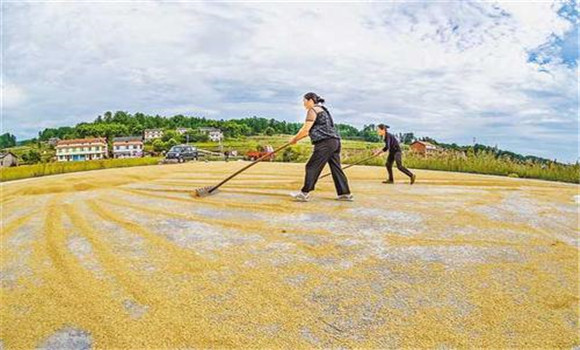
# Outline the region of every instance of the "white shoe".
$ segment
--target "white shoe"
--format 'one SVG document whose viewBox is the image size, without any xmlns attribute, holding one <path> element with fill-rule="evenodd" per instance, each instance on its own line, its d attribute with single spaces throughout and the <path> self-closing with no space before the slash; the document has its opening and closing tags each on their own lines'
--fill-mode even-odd
<svg viewBox="0 0 580 350">
<path fill-rule="evenodd" d="M 354 196 L 351 194 L 342 194 L 344 195 L 339 195 L 336 199 L 336 200 L 341 201 L 347 201 L 351 202 L 354 201 Z"/>
<path fill-rule="evenodd" d="M 311 198 L 310 194 L 308 193 L 300 192 L 298 193 L 290 195 L 294 198 L 295 201 L 302 202 L 308 202 Z"/>
</svg>

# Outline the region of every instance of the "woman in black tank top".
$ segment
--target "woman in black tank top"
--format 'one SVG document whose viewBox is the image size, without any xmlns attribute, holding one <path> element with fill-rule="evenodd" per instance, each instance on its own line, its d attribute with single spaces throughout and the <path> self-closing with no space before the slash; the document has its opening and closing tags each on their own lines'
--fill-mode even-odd
<svg viewBox="0 0 580 350">
<path fill-rule="evenodd" d="M 305 137 L 309 136 L 314 147 L 312 155 L 306 165 L 306 171 L 304 185 L 300 192 L 291 196 L 296 200 L 305 202 L 311 200 L 310 192 L 313 190 L 322 170 L 327 163 L 330 167 L 333 179 L 338 196 L 336 200 L 347 201 L 352 201 L 353 197 L 350 191 L 347 178 L 341 168 L 340 161 L 341 144 L 339 135 L 336 129 L 331 115 L 327 108 L 323 106 L 324 99 L 314 93 L 310 92 L 304 95 L 303 103 L 308 112 L 305 122 L 300 131 L 289 141 L 294 144 Z"/>
</svg>

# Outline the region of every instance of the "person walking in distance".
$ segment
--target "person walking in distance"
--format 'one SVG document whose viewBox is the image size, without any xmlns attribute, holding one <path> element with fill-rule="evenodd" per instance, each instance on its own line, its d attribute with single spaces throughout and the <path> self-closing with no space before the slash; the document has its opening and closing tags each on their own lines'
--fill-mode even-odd
<svg viewBox="0 0 580 350">
<path fill-rule="evenodd" d="M 392 166 L 393 168 L 393 162 L 396 162 L 398 170 L 402 172 L 410 178 L 410 185 L 414 184 L 416 177 L 413 173 L 403 166 L 402 161 L 402 152 L 399 143 L 395 137 L 388 132 L 389 126 L 384 124 L 379 124 L 377 127 L 377 132 L 380 137 L 384 140 L 385 144 L 384 149 L 379 149 L 374 152 L 375 155 L 378 155 L 384 152 L 388 151 L 389 153 L 387 157 L 386 166 L 388 174 L 388 179 L 382 183 L 391 184 L 395 183 L 394 182 Z"/>
<path fill-rule="evenodd" d="M 306 120 L 299 132 L 291 138 L 290 143 L 294 144 L 305 137 L 309 136 L 313 145 L 313 152 L 306 166 L 304 185 L 299 193 L 291 195 L 295 200 L 304 202 L 309 201 L 311 197 L 310 193 L 314 188 L 322 170 L 326 164 L 329 164 L 336 191 L 338 195 L 336 199 L 342 201 L 353 201 L 353 196 L 350 192 L 347 178 L 341 168 L 340 160 L 341 146 L 341 141 L 329 110 L 322 104 L 326 101 L 312 91 L 304 95 L 303 102 L 304 107 L 307 111 Z"/>
</svg>

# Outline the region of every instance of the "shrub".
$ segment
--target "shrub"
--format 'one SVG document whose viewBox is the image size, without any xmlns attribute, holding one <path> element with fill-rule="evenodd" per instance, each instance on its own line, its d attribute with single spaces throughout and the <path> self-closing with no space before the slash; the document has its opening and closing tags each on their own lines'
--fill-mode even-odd
<svg viewBox="0 0 580 350">
<path fill-rule="evenodd" d="M 267 127 L 264 132 L 265 135 L 269 136 L 273 136 L 275 134 L 275 130 L 271 127 Z"/>
<path fill-rule="evenodd" d="M 165 150 L 166 146 L 166 145 L 161 139 L 157 139 L 153 141 L 152 145 L 155 152 L 161 152 Z"/>
<path fill-rule="evenodd" d="M 172 138 L 166 142 L 165 149 L 168 150 L 172 147 L 179 144 L 179 143 L 176 139 Z"/>
<path fill-rule="evenodd" d="M 282 161 L 285 162 L 294 162 L 298 160 L 299 155 L 295 148 L 291 146 L 285 149 L 282 154 Z"/>
</svg>

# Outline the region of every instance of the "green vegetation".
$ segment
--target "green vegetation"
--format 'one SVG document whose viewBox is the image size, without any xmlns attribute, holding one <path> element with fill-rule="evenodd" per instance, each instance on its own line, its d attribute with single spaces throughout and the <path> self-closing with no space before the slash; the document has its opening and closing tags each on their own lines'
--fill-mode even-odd
<svg viewBox="0 0 580 350">
<path fill-rule="evenodd" d="M 16 155 L 19 159 L 19 164 L 23 165 L 26 164 L 32 164 L 42 162 L 49 162 L 54 157 L 55 153 L 54 148 L 43 142 L 36 142 L 32 143 L 27 143 L 24 145 L 3 149 L 3 151 L 9 151 Z"/>
<path fill-rule="evenodd" d="M 575 183 L 580 183 L 580 164 L 569 165 L 553 162 L 540 162 L 527 158 L 515 159 L 506 154 L 499 156 L 494 152 L 487 149 L 475 150 L 469 147 L 466 152 L 458 151 L 444 151 L 433 155 L 423 156 L 409 151 L 407 145 L 402 145 L 405 153 L 404 162 L 409 168 L 473 173 L 539 179 Z M 235 149 L 242 154 L 255 150 L 261 145 L 271 145 L 276 148 L 289 141 L 290 135 L 277 135 L 272 137 L 262 136 L 251 137 L 235 140 L 228 140 L 223 143 L 223 150 Z M 351 140 L 342 140 L 342 161 L 346 164 L 357 162 L 371 155 L 371 151 L 383 147 L 382 143 Z M 276 161 L 291 162 L 306 162 L 311 154 L 311 146 L 307 141 L 303 141 L 286 149 L 276 157 Z M 369 165 L 384 166 L 386 157 L 382 156 L 369 161 L 364 164 Z M 210 150 L 217 150 L 217 143 L 197 143 L 198 147 Z"/>
<path fill-rule="evenodd" d="M 422 156 L 408 151 L 408 146 L 402 145 L 405 150 L 404 163 L 410 168 L 474 173 L 567 182 L 574 183 L 580 183 L 580 168 L 579 164 L 567 165 L 553 162 L 547 164 L 528 160 L 524 161 L 515 160 L 508 156 L 497 157 L 494 153 L 487 151 L 476 152 L 472 150 L 464 153 L 448 151 L 428 156 Z M 118 167 L 156 164 L 160 158 L 147 157 L 132 159 L 112 159 L 96 161 L 61 163 L 43 163 L 13 168 L 4 168 L 0 177 L 2 181 L 69 172 Z M 289 141 L 290 135 L 275 135 L 273 136 L 256 136 L 225 140 L 222 144 L 222 150 L 237 150 L 240 156 L 250 151 L 258 150 L 260 146 L 271 145 L 276 148 Z M 377 143 L 353 140 L 342 140 L 342 159 L 345 164 L 353 163 L 369 156 L 372 150 L 382 147 L 382 143 Z M 312 147 L 306 140 L 288 148 L 276 157 L 276 161 L 291 162 L 305 162 L 310 156 Z M 199 142 L 194 144 L 200 148 L 212 151 L 220 151 L 218 142 Z M 366 165 L 384 166 L 385 156 L 369 160 Z M 158 144 L 162 151 L 165 143 L 160 139 L 153 142 L 153 148 Z M 221 157 L 212 157 L 207 160 L 221 160 Z M 25 148 L 21 147 L 18 151 L 23 152 Z M 167 141 L 172 144 L 173 137 Z"/>
<path fill-rule="evenodd" d="M 141 135 L 145 129 L 159 128 L 169 130 L 174 130 L 179 127 L 187 128 L 192 130 L 190 137 L 190 142 L 203 141 L 200 134 L 196 134 L 194 130 L 203 127 L 214 127 L 222 130 L 226 138 L 236 138 L 247 136 L 285 134 L 295 134 L 300 128 L 302 124 L 257 117 L 223 120 L 215 120 L 199 117 L 190 117 L 179 115 L 168 117 L 146 115 L 142 113 L 131 114 L 123 111 L 118 111 L 114 113 L 105 111 L 104 116 L 98 116 L 92 123 L 80 123 L 73 127 L 48 128 L 39 133 L 40 141 L 46 141 L 53 137 L 68 139 L 88 137 L 105 137 L 109 139 L 116 136 Z M 357 139 L 369 141 L 378 141 L 374 125 L 367 125 L 360 130 L 350 125 L 336 124 L 344 139 Z"/>
<path fill-rule="evenodd" d="M 111 159 L 76 162 L 64 162 L 42 163 L 6 168 L 0 168 L 0 181 L 2 182 L 33 177 L 74 172 L 111 168 L 139 166 L 146 165 L 153 165 L 159 163 L 159 158 L 149 157 L 143 158 Z"/>
<path fill-rule="evenodd" d="M 13 135 L 9 133 L 5 133 L 5 134 L 0 135 L 0 149 L 9 148 L 7 147 L 12 147 L 16 146 L 16 137 Z"/>
<path fill-rule="evenodd" d="M 80 123 L 73 127 L 48 128 L 39 133 L 38 138 L 17 143 L 13 135 L 7 134 L 0 136 L 0 144 L 11 146 L 4 149 L 16 154 L 24 164 L 45 163 L 52 161 L 54 156 L 54 147 L 48 146 L 46 141 L 54 137 L 65 139 L 89 137 L 106 137 L 111 144 L 113 137 L 133 135 L 141 135 L 145 129 L 158 128 L 164 129 L 163 138 L 145 142 L 145 151 L 154 154 L 159 154 L 170 149 L 174 145 L 188 142 L 202 149 L 219 152 L 236 150 L 241 157 L 250 151 L 260 150 L 262 146 L 271 145 L 276 148 L 287 142 L 292 134 L 296 134 L 302 123 L 291 123 L 258 117 L 224 120 L 212 120 L 204 118 L 179 115 L 171 117 L 152 116 L 141 113 L 130 114 L 126 112 L 119 111 L 114 113 L 108 111 L 90 123 Z M 426 157 L 406 152 L 405 161 L 408 166 L 413 168 L 477 173 L 580 183 L 579 164 L 569 165 L 533 156 L 526 156 L 483 145 L 465 146 L 441 143 L 428 137 L 421 138 L 440 147 L 443 151 L 435 155 Z M 365 125 L 361 130 L 347 124 L 336 124 L 343 139 L 343 162 L 351 163 L 368 156 L 371 150 L 383 147 L 375 131 L 375 125 Z M 302 162 L 307 160 L 311 151 L 311 147 L 306 140 L 287 149 L 276 157 L 277 161 L 294 162 Z M 38 164 L 36 170 L 21 170 L 30 176 L 64 172 L 66 170 L 50 170 L 71 167 L 80 169 L 75 171 L 103 168 L 86 165 L 87 169 L 83 169 L 83 165 L 60 165 Z M 209 142 L 207 135 L 197 131 L 201 127 L 216 127 L 224 132 L 225 140 L 220 143 Z M 405 150 L 416 138 L 413 133 L 401 133 L 396 135 Z M 371 161 L 369 165 L 383 165 L 384 159 L 378 158 Z M 185 134 L 179 134 L 174 130 L 179 127 L 188 129 Z M 130 160 L 137 165 L 141 160 Z M 2 179 L 14 179 L 3 175 Z M 18 173 L 13 169 L 8 171 Z M 15 176 L 20 178 L 29 176 Z"/>
<path fill-rule="evenodd" d="M 537 179 L 574 183 L 580 183 L 580 164 L 569 165 L 552 162 L 548 164 L 530 161 L 521 161 L 515 160 L 509 157 L 497 157 L 494 153 L 486 151 L 480 152 L 466 152 L 468 154 L 448 152 L 427 156 L 423 156 L 410 152 L 406 152 L 404 158 L 405 165 L 411 168 L 422 169 L 473 173 Z M 367 162 L 368 165 L 384 165 L 385 160 L 383 156 Z M 368 155 L 368 153 L 345 159 L 345 163 L 350 163 L 355 162 Z"/>
</svg>

